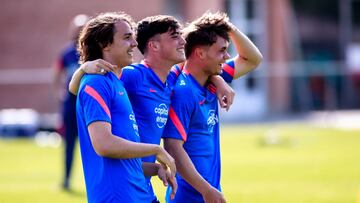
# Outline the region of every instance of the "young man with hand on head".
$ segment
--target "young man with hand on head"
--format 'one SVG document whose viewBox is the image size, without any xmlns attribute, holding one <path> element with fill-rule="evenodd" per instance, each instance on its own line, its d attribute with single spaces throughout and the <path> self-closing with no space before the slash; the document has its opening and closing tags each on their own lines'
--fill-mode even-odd
<svg viewBox="0 0 360 203">
<path fill-rule="evenodd" d="M 129 95 L 130 100 L 134 110 L 136 120 L 139 126 L 140 142 L 155 144 L 159 145 L 164 128 L 168 118 L 168 113 L 170 106 L 170 96 L 178 76 L 181 71 L 179 66 L 173 66 L 185 60 L 185 42 L 180 33 L 181 25 L 174 17 L 165 15 L 159 15 L 143 18 L 137 25 L 137 39 L 139 51 L 144 55 L 144 59 L 141 63 L 133 64 L 122 69 L 121 80 Z M 97 70 L 105 70 L 104 72 L 112 69 L 113 65 L 103 60 L 99 59 L 94 61 L 84 63 L 81 67 L 75 74 L 70 84 L 70 91 L 77 95 L 78 83 L 84 72 L 91 73 L 97 73 Z M 233 97 L 233 93 L 230 87 L 220 78 L 215 77 L 213 81 L 222 88 L 219 98 L 225 96 L 229 99 L 228 103 L 222 102 L 229 107 Z M 158 202 L 157 198 L 151 185 L 150 177 L 147 177 L 148 188 L 153 197 L 153 202 Z M 142 158 L 142 162 L 147 162 L 154 163 L 156 159 L 155 155 Z"/>
<path fill-rule="evenodd" d="M 169 118 L 163 134 L 165 148 L 175 159 L 178 171 L 177 177 L 178 189 L 176 197 L 171 201 L 169 196 L 172 189 L 168 187 L 167 198 L 167 202 L 225 202 L 225 198 L 221 192 L 220 181 L 220 140 L 218 107 L 214 90 L 209 86 L 208 77 L 215 75 L 221 75 L 228 83 L 256 68 L 262 60 L 262 55 L 254 44 L 230 22 L 226 14 L 222 13 L 217 13 L 213 14 L 208 12 L 201 17 L 189 24 L 184 30 L 184 34 L 186 42 L 185 48 L 186 60 L 183 70 L 178 79 L 173 92 L 169 114 Z M 234 44 L 238 55 L 234 58 L 230 59 L 230 55 L 227 51 L 230 39 Z"/>
<path fill-rule="evenodd" d="M 87 74 L 81 79 L 77 101 L 77 116 L 81 154 L 85 179 L 88 202 L 151 202 L 152 198 L 147 188 L 145 177 L 158 174 L 163 181 L 169 183 L 176 191 L 176 183 L 174 176 L 176 169 L 173 158 L 162 148 L 156 144 L 145 144 L 140 142 L 138 127 L 124 84 L 119 79 L 122 68 L 131 63 L 133 58 L 133 50 L 137 45 L 132 27 L 133 21 L 129 16 L 123 13 L 105 13 L 97 16 L 89 21 L 84 27 L 80 35 L 79 44 L 80 62 L 85 62 L 99 59 L 115 65 L 103 76 L 95 74 Z M 143 164 L 139 158 L 154 155 L 160 164 L 150 163 Z M 167 167 L 172 172 L 167 171 Z"/>
</svg>

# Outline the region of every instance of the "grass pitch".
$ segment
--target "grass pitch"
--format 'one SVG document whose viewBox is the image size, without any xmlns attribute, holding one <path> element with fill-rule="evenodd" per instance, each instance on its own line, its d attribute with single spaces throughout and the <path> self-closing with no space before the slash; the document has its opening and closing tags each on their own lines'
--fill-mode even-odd
<svg viewBox="0 0 360 203">
<path fill-rule="evenodd" d="M 344 131 L 333 129 L 324 129 L 301 125 L 274 125 L 270 126 L 258 125 L 248 126 L 223 126 L 221 139 L 222 155 L 222 188 L 228 202 L 259 203 L 303 203 L 349 203 L 360 202 L 360 131 Z M 86 202 L 85 190 L 80 159 L 78 149 L 72 179 L 72 192 L 62 192 L 60 185 L 62 174 L 62 147 L 41 147 L 32 139 L 0 139 L 0 203 L 34 202 L 38 203 L 47 202 Z M 153 181 L 156 192 L 162 203 L 165 189 L 155 176 Z"/>
</svg>

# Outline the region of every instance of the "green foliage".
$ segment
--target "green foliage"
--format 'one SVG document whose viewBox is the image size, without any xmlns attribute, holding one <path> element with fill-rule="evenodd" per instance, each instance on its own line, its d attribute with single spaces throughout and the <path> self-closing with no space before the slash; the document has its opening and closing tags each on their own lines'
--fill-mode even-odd
<svg viewBox="0 0 360 203">
<path fill-rule="evenodd" d="M 360 201 L 360 131 L 342 131 L 334 129 L 323 129 L 306 126 L 291 126 L 277 125 L 267 126 L 225 126 L 222 130 L 222 188 L 228 202 L 259 203 L 289 203 L 305 202 L 314 203 L 343 203 Z M 0 203 L 31 202 L 50 202 L 54 203 L 61 202 L 86 202 L 81 163 L 78 150 L 76 160 L 72 182 L 73 192 L 65 192 L 61 190 L 60 184 L 62 173 L 62 148 L 38 147 L 33 140 L 0 140 Z M 165 189 L 155 176 L 153 182 L 159 198 L 163 202 L 163 196 Z"/>
</svg>

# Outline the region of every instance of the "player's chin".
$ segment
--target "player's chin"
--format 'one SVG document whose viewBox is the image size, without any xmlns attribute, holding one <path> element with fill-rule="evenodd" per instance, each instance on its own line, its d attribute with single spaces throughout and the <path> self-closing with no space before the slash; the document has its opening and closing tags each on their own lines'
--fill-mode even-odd
<svg viewBox="0 0 360 203">
<path fill-rule="evenodd" d="M 219 68 L 217 69 L 215 74 L 218 75 L 220 75 L 222 72 L 223 71 L 222 68 Z"/>
<path fill-rule="evenodd" d="M 183 55 L 179 57 L 179 63 L 184 62 L 186 59 L 185 55 Z"/>
<path fill-rule="evenodd" d="M 131 57 L 129 58 L 127 58 L 122 61 L 122 67 L 124 67 L 129 65 L 133 63 L 133 58 Z"/>
<path fill-rule="evenodd" d="M 221 75 L 222 71 L 217 71 L 215 72 L 215 71 L 210 74 L 211 75 Z"/>
<path fill-rule="evenodd" d="M 133 63 L 134 59 L 133 55 L 128 55 L 127 61 L 128 59 L 129 64 L 132 63 Z"/>
<path fill-rule="evenodd" d="M 179 55 L 181 56 L 177 56 L 173 58 L 174 65 L 175 64 L 176 64 L 184 62 L 186 60 L 185 56 Z"/>
</svg>

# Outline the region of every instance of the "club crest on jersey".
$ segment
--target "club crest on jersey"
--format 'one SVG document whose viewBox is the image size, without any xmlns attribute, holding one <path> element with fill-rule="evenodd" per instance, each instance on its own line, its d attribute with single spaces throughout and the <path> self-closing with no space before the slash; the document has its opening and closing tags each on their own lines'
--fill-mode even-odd
<svg viewBox="0 0 360 203">
<path fill-rule="evenodd" d="M 181 80 L 179 85 L 181 86 L 186 85 L 185 81 L 183 80 Z"/>
<path fill-rule="evenodd" d="M 216 110 L 209 110 L 208 115 L 207 123 L 209 132 L 212 133 L 215 125 L 216 125 L 217 122 L 218 124 L 218 117 L 215 111 Z"/>
<path fill-rule="evenodd" d="M 157 107 L 155 107 L 154 112 L 156 116 L 156 121 L 157 125 L 159 128 L 163 128 L 165 125 L 167 121 L 168 117 L 168 107 L 163 103 L 161 104 Z"/>
<path fill-rule="evenodd" d="M 139 136 L 138 127 L 135 117 L 134 113 L 130 113 L 132 114 L 129 114 L 129 118 L 133 123 L 133 128 L 135 132 L 136 135 Z"/>
</svg>

